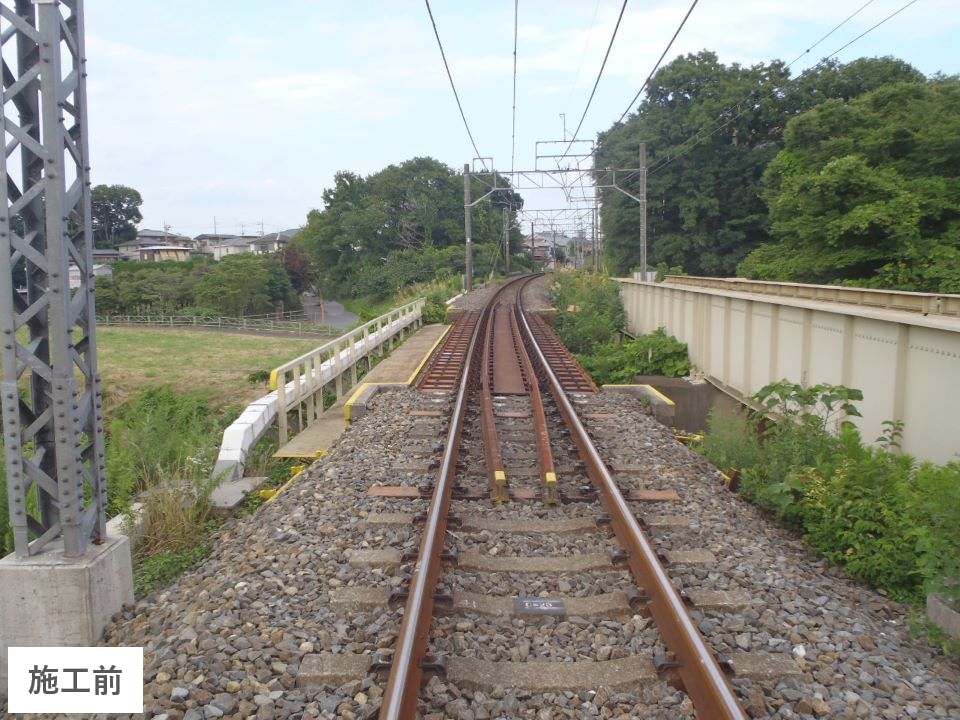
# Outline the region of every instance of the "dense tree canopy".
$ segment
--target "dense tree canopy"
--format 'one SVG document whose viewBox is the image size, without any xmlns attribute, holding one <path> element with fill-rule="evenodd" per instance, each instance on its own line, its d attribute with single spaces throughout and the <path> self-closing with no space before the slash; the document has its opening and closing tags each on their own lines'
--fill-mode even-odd
<svg viewBox="0 0 960 720">
<path fill-rule="evenodd" d="M 789 281 L 820 282 L 851 280 L 915 290 L 960 293 L 960 80 L 890 84 L 849 102 L 829 100 L 790 122 L 785 135 L 785 147 L 765 171 L 762 194 L 770 208 L 771 234 L 775 241 L 758 248 L 742 263 L 741 272 L 747 276 Z"/>
<path fill-rule="evenodd" d="M 151 263 L 127 262 L 115 264 L 113 277 L 97 277 L 97 312 L 103 314 L 203 314 L 233 317 L 270 313 L 282 306 L 284 311 L 299 308 L 298 297 L 279 258 L 273 255 L 240 254 L 228 256 L 217 263 L 210 258 L 198 258 L 185 262 L 170 261 Z"/>
<path fill-rule="evenodd" d="M 112 248 L 137 236 L 136 224 L 143 220 L 139 209 L 143 201 L 138 191 L 123 185 L 97 185 L 91 190 L 92 224 L 94 236 L 94 246 L 100 248 Z"/>
<path fill-rule="evenodd" d="M 407 250 L 428 251 L 464 243 L 463 176 L 433 158 L 416 158 L 387 168 L 365 178 L 350 172 L 337 173 L 334 186 L 323 192 L 323 209 L 310 211 L 306 228 L 297 237 L 295 243 L 309 252 L 315 261 L 320 281 L 328 292 L 339 294 L 355 294 L 361 291 L 357 284 L 366 269 L 386 263 L 390 253 Z M 521 198 L 510 190 L 498 191 L 474 207 L 473 216 L 474 243 L 499 242 L 502 232 L 502 207 L 522 207 Z M 473 198 L 478 198 L 489 190 L 479 178 L 472 185 Z M 518 230 L 512 233 L 512 244 L 519 249 L 520 238 Z M 507 186 L 505 179 L 499 177 L 497 186 Z"/>
<path fill-rule="evenodd" d="M 714 53 L 706 51 L 676 59 L 653 75 L 646 98 L 634 116 L 599 135 L 597 167 L 636 167 L 639 142 L 648 143 L 648 237 L 650 266 L 664 263 L 694 274 L 730 275 L 749 252 L 769 238 L 769 211 L 760 196 L 761 180 L 768 164 L 781 148 L 787 121 L 828 98 L 848 99 L 894 81 L 923 81 L 924 77 L 909 65 L 893 58 L 863 59 L 847 64 L 823 63 L 794 81 L 783 62 L 762 63 L 749 67 L 722 64 Z M 603 190 L 602 220 L 608 264 L 613 272 L 624 273 L 639 265 L 640 205 L 615 190 Z M 635 196 L 639 191 L 639 178 L 633 176 L 622 185 Z"/>
</svg>

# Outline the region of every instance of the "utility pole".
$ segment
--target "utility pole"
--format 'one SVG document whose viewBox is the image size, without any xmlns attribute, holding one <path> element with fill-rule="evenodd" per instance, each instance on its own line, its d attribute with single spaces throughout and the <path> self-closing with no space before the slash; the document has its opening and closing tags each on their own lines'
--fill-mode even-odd
<svg viewBox="0 0 960 720">
<path fill-rule="evenodd" d="M 640 142 L 640 183 L 641 213 L 641 279 L 646 282 L 647 274 L 647 174 L 646 151 L 646 142 Z"/>
<path fill-rule="evenodd" d="M 552 246 L 553 256 L 553 260 L 554 272 L 558 271 L 557 270 L 557 263 L 556 240 L 556 231 L 554 228 L 553 233 Z"/>
<path fill-rule="evenodd" d="M 213 219 L 213 224 L 214 234 L 216 237 L 217 233 L 217 223 L 216 216 L 214 216 Z"/>
<path fill-rule="evenodd" d="M 505 268 L 505 275 L 509 276 L 510 270 L 510 249 L 509 226 L 509 216 L 508 207 L 502 208 L 504 244 Z"/>
<path fill-rule="evenodd" d="M 472 217 L 471 194 L 471 183 L 470 164 L 464 164 L 464 196 L 466 260 L 465 275 L 465 288 L 467 292 L 473 290 L 473 269 L 472 246 Z"/>
<path fill-rule="evenodd" d="M 597 225 L 597 208 L 595 205 L 592 211 L 592 239 L 594 250 L 594 257 L 595 263 L 594 268 L 596 273 L 600 271 L 600 258 L 599 237 Z"/>
<path fill-rule="evenodd" d="M 535 222 L 531 220 L 531 237 L 530 241 L 531 259 L 531 268 L 535 270 L 534 255 L 535 257 Z"/>
</svg>

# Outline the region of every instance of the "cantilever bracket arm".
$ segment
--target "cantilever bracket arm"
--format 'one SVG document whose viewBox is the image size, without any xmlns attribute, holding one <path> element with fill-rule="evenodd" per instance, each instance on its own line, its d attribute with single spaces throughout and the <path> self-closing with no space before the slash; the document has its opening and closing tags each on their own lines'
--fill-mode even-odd
<svg viewBox="0 0 960 720">
<path fill-rule="evenodd" d="M 628 197 L 643 205 L 644 201 L 617 185 L 614 184 L 606 187 L 613 188 L 619 191 Z"/>
</svg>

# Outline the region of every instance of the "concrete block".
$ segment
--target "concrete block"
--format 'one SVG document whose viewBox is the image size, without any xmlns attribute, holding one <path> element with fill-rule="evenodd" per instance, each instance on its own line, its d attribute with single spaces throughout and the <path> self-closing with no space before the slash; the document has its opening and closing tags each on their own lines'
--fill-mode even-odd
<svg viewBox="0 0 960 720">
<path fill-rule="evenodd" d="M 655 417 L 660 423 L 670 427 L 674 426 L 676 409 L 674 401 L 650 385 L 604 385 L 601 389 L 605 392 L 623 392 L 647 399 L 653 411 Z"/>
<path fill-rule="evenodd" d="M 591 690 L 602 686 L 613 692 L 633 690 L 658 678 L 651 657 L 637 656 L 599 662 L 586 661 L 572 662 L 533 661 L 525 662 L 486 661 L 474 658 L 454 656 L 449 658 L 447 677 L 459 687 L 476 689 L 505 688 L 519 688 L 540 693 Z"/>
<path fill-rule="evenodd" d="M 12 554 L 0 559 L 0 688 L 7 689 L 7 651 L 9 647 L 77 646 L 93 646 L 98 642 L 111 617 L 125 605 L 134 603 L 130 539 L 123 535 L 108 537 L 102 545 L 91 545 L 84 556 L 79 558 L 65 558 L 60 549 L 51 549 L 29 559 L 20 559 Z"/>
<path fill-rule="evenodd" d="M 347 550 L 346 553 L 349 564 L 355 567 L 372 568 L 395 568 L 401 564 L 401 551 L 393 549 L 377 549 L 373 550 Z"/>
<path fill-rule="evenodd" d="M 666 550 L 664 553 L 671 564 L 677 564 L 698 565 L 703 564 L 712 565 L 716 563 L 716 558 L 714 554 L 707 550 L 695 550 Z"/>
<path fill-rule="evenodd" d="M 927 598 L 927 613 L 930 620 L 951 637 L 955 639 L 960 639 L 960 610 L 953 606 L 940 595 L 936 593 L 931 593 Z"/>
<path fill-rule="evenodd" d="M 247 493 L 251 492 L 265 481 L 267 477 L 242 477 L 244 478 L 226 480 L 216 487 L 211 494 L 210 499 L 214 513 L 222 517 L 232 514 L 244 501 Z"/>
<path fill-rule="evenodd" d="M 460 555 L 458 566 L 466 570 L 477 570 L 489 572 L 540 573 L 565 572 L 582 572 L 595 569 L 609 569 L 612 565 L 610 556 L 605 554 L 593 554 L 587 553 L 579 555 L 546 557 L 540 556 L 508 556 L 502 557 L 483 554 L 476 550 L 467 550 Z"/>
<path fill-rule="evenodd" d="M 735 677 L 762 680 L 778 680 L 784 677 L 803 675 L 803 670 L 791 655 L 783 653 L 764 653 L 734 652 L 726 654 L 733 667 Z"/>
<path fill-rule="evenodd" d="M 355 680 L 361 679 L 367 675 L 372 658 L 368 655 L 320 653 L 304 656 L 297 674 L 296 681 L 296 687 L 304 687 L 324 685 L 339 686 Z"/>
<path fill-rule="evenodd" d="M 106 525 L 107 535 L 111 537 L 125 535 L 136 538 L 142 526 L 142 515 L 144 507 L 144 502 L 133 502 L 130 507 L 133 517 L 133 525 L 129 528 L 127 526 L 127 513 L 120 514 L 108 520 Z M 127 532 L 128 528 L 131 532 Z"/>
</svg>

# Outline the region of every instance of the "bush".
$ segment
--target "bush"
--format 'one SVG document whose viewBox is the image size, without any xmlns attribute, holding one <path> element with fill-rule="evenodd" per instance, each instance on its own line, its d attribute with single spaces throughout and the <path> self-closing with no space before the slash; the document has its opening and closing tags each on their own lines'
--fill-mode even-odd
<svg viewBox="0 0 960 720">
<path fill-rule="evenodd" d="M 423 311 L 422 320 L 424 324 L 445 323 L 446 321 L 447 307 L 444 299 L 441 293 L 435 292 L 427 296 Z"/>
<path fill-rule="evenodd" d="M 559 311 L 555 325 L 556 332 L 567 347 L 574 353 L 593 354 L 600 346 L 612 343 L 625 323 L 625 315 L 617 283 L 607 278 L 595 274 L 579 273 L 560 274 L 553 289 L 553 301 Z"/>
<path fill-rule="evenodd" d="M 596 347 L 592 355 L 578 355 L 578 359 L 584 368 L 598 384 L 629 384 L 634 382 L 637 375 L 662 375 L 668 377 L 680 377 L 689 373 L 690 366 L 686 344 L 679 342 L 676 338 L 667 335 L 663 328 L 659 328 L 656 332 L 620 344 L 610 343 Z"/>
<path fill-rule="evenodd" d="M 960 464 L 953 462 L 943 466 L 919 462 L 898 452 L 903 423 L 888 422 L 876 446 L 865 446 L 857 428 L 842 417 L 859 415 L 853 403 L 863 397 L 859 391 L 827 384 L 809 387 L 783 382 L 765 386 L 753 399 L 754 411 L 746 416 L 730 417 L 711 412 L 708 431 L 696 449 L 719 468 L 737 467 L 741 472 L 741 492 L 762 508 L 775 512 L 786 524 L 803 532 L 805 542 L 832 562 L 845 567 L 851 575 L 885 591 L 895 598 L 918 603 L 932 589 L 960 600 L 960 588 L 950 582 L 960 576 Z"/>
</svg>

